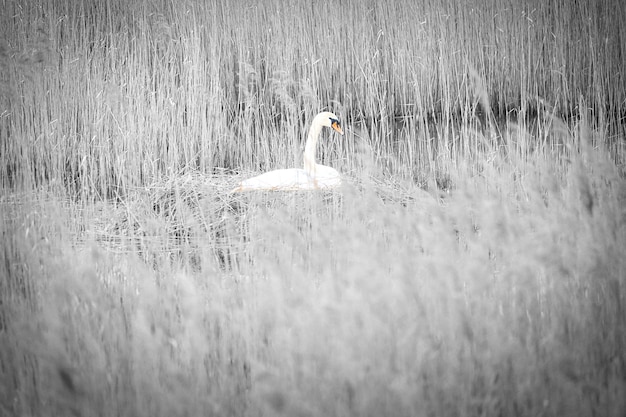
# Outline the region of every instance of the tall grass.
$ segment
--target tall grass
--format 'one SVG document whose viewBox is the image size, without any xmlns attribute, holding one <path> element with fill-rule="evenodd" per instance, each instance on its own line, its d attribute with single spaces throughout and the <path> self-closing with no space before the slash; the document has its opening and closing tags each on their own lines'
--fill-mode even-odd
<svg viewBox="0 0 626 417">
<path fill-rule="evenodd" d="M 624 183 L 606 151 L 588 149 L 574 156 L 566 171 L 538 159 L 522 178 L 501 160 L 484 169 L 481 180 L 468 178 L 443 207 L 425 199 L 419 188 L 401 188 L 383 195 L 374 186 L 347 187 L 339 194 L 268 194 L 243 196 L 227 203 L 214 199 L 215 186 L 201 187 L 196 204 L 184 196 L 193 188 L 180 183 L 170 185 L 174 197 L 163 200 L 164 189 L 120 206 L 86 207 L 37 194 L 3 202 L 2 303 L 1 362 L 4 393 L 0 400 L 4 414 L 151 415 L 452 415 L 545 414 L 620 415 L 626 407 L 623 398 L 625 368 L 624 289 Z M 223 235 L 205 225 L 217 225 L 220 220 Z M 177 211 L 165 209 L 167 201 L 178 205 Z M 103 228 L 116 218 L 115 230 Z"/>
<path fill-rule="evenodd" d="M 623 123 L 626 86 L 622 69 L 624 9 L 607 2 L 597 5 L 557 1 L 514 4 L 454 2 L 348 2 L 339 6 L 306 5 L 301 2 L 264 2 L 263 6 L 238 2 L 110 2 L 105 6 L 97 3 L 6 1 L 3 16 L 2 187 L 34 186 L 56 180 L 80 193 L 109 196 L 176 172 L 222 168 L 253 170 L 299 164 L 302 132 L 316 112 L 327 107 L 342 116 L 353 128 L 362 127 L 373 150 L 381 161 L 392 160 L 403 176 L 433 171 L 432 160 L 465 158 L 467 138 L 460 127 L 485 128 L 485 114 L 493 114 L 501 126 L 507 120 L 532 126 L 546 114 L 567 119 L 592 109 L 594 125 L 603 130 L 618 163 L 623 162 Z M 337 166 L 352 169 L 350 160 L 333 161 Z M 483 108 L 487 97 L 492 108 Z"/>
<path fill-rule="evenodd" d="M 0 160 L 2 249 L 0 256 L 0 415 L 309 415 L 624 415 L 626 379 L 624 176 L 624 11 L 617 3 L 564 2 L 352 1 L 316 5 L 298 0 L 256 3 L 224 1 L 37 2 L 5 0 L 0 18 Z M 336 192 L 227 194 L 245 172 L 301 165 L 302 140 L 313 115 L 324 108 L 339 114 L 348 133 L 341 139 L 321 140 L 320 158 L 343 172 L 345 186 Z"/>
</svg>

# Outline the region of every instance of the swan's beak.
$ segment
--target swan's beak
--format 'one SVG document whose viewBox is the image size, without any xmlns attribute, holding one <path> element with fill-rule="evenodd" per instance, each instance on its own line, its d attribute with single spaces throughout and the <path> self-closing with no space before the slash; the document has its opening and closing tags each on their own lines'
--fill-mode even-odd
<svg viewBox="0 0 626 417">
<path fill-rule="evenodd" d="M 339 134 L 343 135 L 343 131 L 338 121 L 334 120 L 331 125 L 332 129 L 339 133 Z"/>
</svg>

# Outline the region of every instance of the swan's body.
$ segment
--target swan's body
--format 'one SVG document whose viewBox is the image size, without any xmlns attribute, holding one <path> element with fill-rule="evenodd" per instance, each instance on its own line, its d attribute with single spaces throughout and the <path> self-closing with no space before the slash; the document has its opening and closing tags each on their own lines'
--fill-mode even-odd
<svg viewBox="0 0 626 417">
<path fill-rule="evenodd" d="M 314 118 L 308 135 L 304 153 L 304 169 L 282 169 L 268 172 L 243 181 L 232 191 L 237 192 L 256 190 L 308 190 L 337 188 L 341 183 L 340 175 L 336 170 L 330 167 L 318 164 L 315 161 L 317 140 L 323 127 L 330 127 L 339 133 L 343 134 L 338 118 L 331 112 L 322 112 Z"/>
</svg>

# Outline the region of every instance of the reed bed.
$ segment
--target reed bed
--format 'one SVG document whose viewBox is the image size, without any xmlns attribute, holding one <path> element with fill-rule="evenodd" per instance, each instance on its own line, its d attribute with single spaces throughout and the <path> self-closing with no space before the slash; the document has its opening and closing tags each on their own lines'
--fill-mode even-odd
<svg viewBox="0 0 626 417">
<path fill-rule="evenodd" d="M 0 415 L 243 416 L 624 415 L 626 374 L 624 122 L 626 100 L 624 8 L 613 2 L 477 2 L 347 1 L 328 5 L 297 0 L 256 3 L 241 1 L 52 1 L 5 0 L 0 18 L 0 234 Z M 329 192 L 228 193 L 239 180 L 264 170 L 301 165 L 302 142 L 313 114 L 328 109 L 340 115 L 347 135 L 321 138 L 320 159 L 343 173 L 343 187 Z"/>
<path fill-rule="evenodd" d="M 520 124 L 534 136 L 545 138 L 551 120 L 556 117 L 567 122 L 583 114 L 604 136 L 617 163 L 622 165 L 626 89 L 621 58 L 624 54 L 623 7 L 559 1 L 541 2 L 530 1 L 504 6 L 497 2 L 393 2 L 385 5 L 374 2 L 349 2 L 335 7 L 269 0 L 257 6 L 242 2 L 119 2 L 36 2 L 7 0 L 2 25 L 2 165 L 2 187 L 36 186 L 57 180 L 79 195 L 111 197 L 175 173 L 191 171 L 211 172 L 215 168 L 258 170 L 298 164 L 303 131 L 314 113 L 327 108 L 340 115 L 349 127 L 359 128 L 377 159 L 394 162 L 387 167 L 402 176 L 437 176 L 436 160 L 454 161 L 468 157 L 468 149 L 478 145 L 460 129 L 496 129 L 486 138 L 495 143 L 508 122 Z M 332 162 L 344 171 L 354 168 L 344 148 L 340 159 Z"/>
<path fill-rule="evenodd" d="M 619 415 L 624 409 L 624 296 L 623 269 L 625 184 L 607 153 L 592 150 L 574 158 L 561 184 L 552 165 L 538 162 L 521 180 L 514 171 L 484 170 L 482 182 L 471 178 L 441 204 L 418 188 L 374 184 L 346 185 L 340 192 L 246 194 L 211 200 L 191 180 L 155 185 L 131 208 L 107 206 L 98 210 L 38 194 L 3 202 L 5 249 L 3 253 L 2 314 L 3 412 L 10 414 L 57 415 L 62 412 L 83 415 L 407 415 L 584 414 Z M 187 196 L 196 196 L 200 203 L 191 205 Z M 208 213 L 217 214 L 211 230 Z M 177 210 L 164 209 L 171 202 Z"/>
</svg>

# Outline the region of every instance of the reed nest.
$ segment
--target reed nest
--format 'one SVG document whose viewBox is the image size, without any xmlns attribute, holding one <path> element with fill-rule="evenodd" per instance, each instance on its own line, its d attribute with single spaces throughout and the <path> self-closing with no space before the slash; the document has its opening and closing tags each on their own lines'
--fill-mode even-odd
<svg viewBox="0 0 626 417">
<path fill-rule="evenodd" d="M 237 193 L 229 193 L 235 183 L 249 174 L 214 173 L 209 175 L 198 172 L 190 172 L 182 175 L 174 175 L 155 181 L 143 188 L 133 190 L 120 202 L 107 204 L 98 217 L 95 235 L 97 241 L 113 253 L 136 252 L 148 262 L 155 262 L 160 259 L 185 260 L 199 268 L 208 255 L 220 269 L 230 269 L 246 249 L 246 244 L 252 239 L 264 239 L 263 231 L 251 226 L 262 222 L 261 218 L 301 230 L 313 218 L 343 216 L 344 195 L 349 193 L 352 199 L 367 198 L 371 203 L 373 198 L 378 204 L 420 208 L 435 207 L 441 203 L 441 194 L 392 179 L 366 178 L 347 178 L 342 187 L 336 190 L 304 191 L 272 191 Z"/>
<path fill-rule="evenodd" d="M 228 192 L 231 176 L 218 174 L 208 175 L 197 172 L 192 172 L 182 175 L 173 175 L 154 182 L 144 188 L 131 191 L 125 200 L 115 205 L 107 219 L 103 220 L 96 239 L 113 251 L 137 251 L 144 257 L 167 257 L 171 259 L 189 258 L 192 264 L 199 265 L 199 259 L 207 253 L 223 268 L 229 268 L 232 244 L 231 239 L 245 236 L 245 217 L 240 215 L 244 208 L 238 199 Z"/>
</svg>

